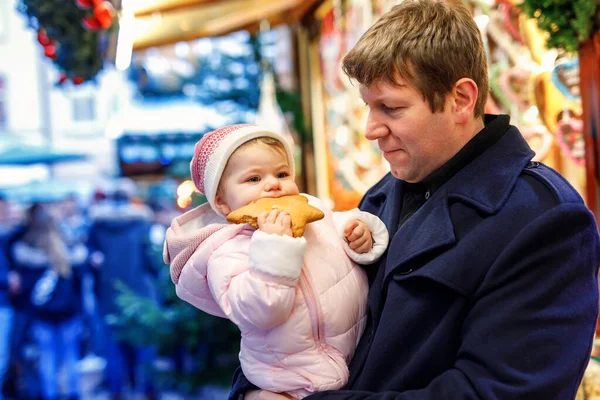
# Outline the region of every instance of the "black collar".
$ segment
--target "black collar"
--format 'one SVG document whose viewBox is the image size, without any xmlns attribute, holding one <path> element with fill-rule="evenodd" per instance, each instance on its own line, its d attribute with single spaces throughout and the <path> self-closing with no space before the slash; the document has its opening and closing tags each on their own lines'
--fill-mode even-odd
<svg viewBox="0 0 600 400">
<path fill-rule="evenodd" d="M 507 115 L 495 115 L 485 114 L 484 119 L 485 127 L 468 142 L 462 149 L 443 165 L 438 169 L 432 173 L 422 181 L 417 183 L 403 183 L 405 193 L 422 194 L 428 198 L 459 171 L 496 143 L 502 137 L 509 127 L 510 117 Z"/>
</svg>

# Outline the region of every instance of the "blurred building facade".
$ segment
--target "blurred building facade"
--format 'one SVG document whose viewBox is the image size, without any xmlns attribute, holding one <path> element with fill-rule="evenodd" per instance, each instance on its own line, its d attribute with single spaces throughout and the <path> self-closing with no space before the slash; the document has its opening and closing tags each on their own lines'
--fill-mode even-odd
<svg viewBox="0 0 600 400">
<path fill-rule="evenodd" d="M 113 69 L 104 70 L 97 81 L 77 86 L 70 84 L 60 88 L 56 85 L 60 75 L 49 59 L 44 56 L 43 49 L 37 41 L 35 32 L 27 27 L 26 19 L 16 10 L 17 0 L 3 0 L 0 4 L 0 87 L 0 144 L 21 143 L 50 146 L 63 150 L 76 151 L 89 154 L 90 158 L 85 161 L 53 166 L 50 172 L 47 167 L 30 167 L 24 168 L 2 167 L 0 185 L 23 183 L 29 180 L 39 180 L 50 176 L 68 179 L 94 176 L 113 175 L 116 168 L 114 143 L 106 135 L 106 123 L 122 106 L 123 99 L 129 98 L 127 81 L 124 74 Z"/>
</svg>

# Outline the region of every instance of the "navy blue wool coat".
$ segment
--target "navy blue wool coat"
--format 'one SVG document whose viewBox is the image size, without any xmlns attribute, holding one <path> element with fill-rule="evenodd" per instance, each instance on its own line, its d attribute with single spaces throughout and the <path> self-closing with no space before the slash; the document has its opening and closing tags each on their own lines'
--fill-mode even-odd
<svg viewBox="0 0 600 400">
<path fill-rule="evenodd" d="M 378 264 L 364 267 L 370 274 L 369 321 L 350 366 L 350 380 L 344 390 L 317 393 L 309 399 L 520 399 L 573 399 L 588 362 L 598 314 L 598 274 L 600 242 L 595 220 L 576 191 L 554 170 L 531 160 L 534 154 L 516 128 L 511 126 L 501 139 L 456 174 L 430 197 L 423 206 L 398 229 L 398 219 L 402 202 L 403 183 L 388 174 L 365 195 L 359 208 L 377 215 L 384 221 L 392 237 L 387 253 Z M 239 372 L 234 379 L 233 396 L 249 388 L 248 382 Z"/>
</svg>

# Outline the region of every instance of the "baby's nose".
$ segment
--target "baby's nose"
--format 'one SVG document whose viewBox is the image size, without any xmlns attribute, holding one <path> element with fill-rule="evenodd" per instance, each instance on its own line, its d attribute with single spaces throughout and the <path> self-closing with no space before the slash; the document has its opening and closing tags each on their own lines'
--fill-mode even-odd
<svg viewBox="0 0 600 400">
<path fill-rule="evenodd" d="M 281 185 L 279 180 L 277 177 L 271 176 L 272 177 L 268 177 L 265 181 L 265 190 L 272 190 L 279 189 Z"/>
</svg>

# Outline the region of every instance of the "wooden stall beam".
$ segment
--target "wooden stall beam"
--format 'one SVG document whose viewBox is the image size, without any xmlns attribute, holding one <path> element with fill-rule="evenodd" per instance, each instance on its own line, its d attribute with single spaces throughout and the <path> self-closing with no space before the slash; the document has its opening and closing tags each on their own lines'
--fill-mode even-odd
<svg viewBox="0 0 600 400">
<path fill-rule="evenodd" d="M 600 30 L 594 34 L 592 38 L 582 43 L 579 50 L 580 88 L 581 92 L 583 113 L 585 150 L 586 180 L 586 195 L 587 205 L 594 214 L 598 223 L 600 220 L 599 216 L 600 208 L 600 141 L 598 137 L 600 133 Z"/>
</svg>

